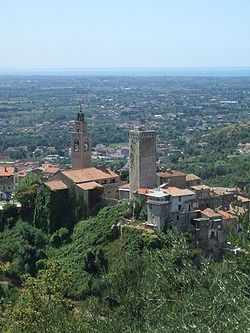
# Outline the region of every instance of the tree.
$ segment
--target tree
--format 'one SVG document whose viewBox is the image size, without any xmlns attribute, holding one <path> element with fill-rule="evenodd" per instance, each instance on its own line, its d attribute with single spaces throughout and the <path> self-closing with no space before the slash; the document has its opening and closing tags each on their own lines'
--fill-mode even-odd
<svg viewBox="0 0 250 333">
<path fill-rule="evenodd" d="M 21 216 L 21 218 L 26 219 L 29 221 L 32 221 L 34 212 L 36 196 L 37 194 L 37 189 L 42 183 L 42 181 L 35 174 L 31 173 L 28 173 L 22 180 L 15 193 L 15 199 L 20 202 L 21 206 L 20 212 Z"/>
<path fill-rule="evenodd" d="M 73 302 L 64 297 L 64 287 L 69 280 L 69 276 L 65 275 L 59 275 L 60 267 L 59 263 L 55 262 L 49 265 L 48 269 L 41 271 L 37 278 L 28 277 L 25 282 L 23 291 L 18 300 L 15 304 L 9 304 L 5 310 L 5 314 L 1 317 L 0 322 L 4 332 L 14 333 L 17 332 L 29 333 L 56 332 L 68 333 L 79 332 L 88 332 L 87 318 L 84 319 L 77 314 L 78 310 Z"/>
<path fill-rule="evenodd" d="M 2 222 L 0 226 L 0 232 L 2 232 L 6 226 L 8 227 L 12 227 L 18 219 L 19 215 L 18 207 L 15 204 L 7 203 L 3 206 L 2 215 Z"/>
</svg>

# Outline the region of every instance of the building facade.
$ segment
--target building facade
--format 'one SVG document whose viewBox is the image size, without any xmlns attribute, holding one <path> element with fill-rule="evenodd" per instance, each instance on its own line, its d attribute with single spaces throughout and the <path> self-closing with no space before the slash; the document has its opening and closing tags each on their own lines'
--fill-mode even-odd
<svg viewBox="0 0 250 333">
<path fill-rule="evenodd" d="M 0 200 L 5 200 L 9 201 L 10 200 L 15 188 L 15 167 L 13 166 L 1 166 L 0 169 Z"/>
</svg>

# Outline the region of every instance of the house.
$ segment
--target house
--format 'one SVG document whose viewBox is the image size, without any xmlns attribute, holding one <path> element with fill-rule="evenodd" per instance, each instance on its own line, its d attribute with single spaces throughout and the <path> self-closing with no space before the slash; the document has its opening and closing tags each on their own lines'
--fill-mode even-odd
<svg viewBox="0 0 250 333">
<path fill-rule="evenodd" d="M 237 193 L 237 189 L 235 188 L 214 187 L 213 187 L 210 190 L 209 208 L 215 209 L 220 207 L 224 210 L 229 209 L 231 203 L 234 202 L 235 198 L 235 196 Z"/>
<path fill-rule="evenodd" d="M 58 165 L 48 164 L 50 163 L 46 163 L 41 166 L 33 169 L 29 172 L 31 172 L 35 174 L 43 180 L 49 179 L 60 171 L 60 167 Z"/>
<path fill-rule="evenodd" d="M 195 235 L 196 246 L 200 248 L 205 256 L 210 256 L 215 259 L 219 259 L 222 255 L 227 243 L 226 238 L 226 232 L 224 228 L 223 229 L 223 224 L 222 219 L 217 216 L 216 219 L 213 213 L 209 211 L 197 218 L 193 219 L 192 224 L 194 228 L 193 231 Z M 206 216 L 207 213 L 210 216 Z"/>
<path fill-rule="evenodd" d="M 159 186 L 163 184 L 167 184 L 168 186 L 172 186 L 180 188 L 186 188 L 186 174 L 182 172 L 174 170 L 167 168 L 169 169 L 166 169 L 157 173 L 157 186 Z"/>
<path fill-rule="evenodd" d="M 205 185 L 194 185 L 196 186 L 191 186 L 190 189 L 196 193 L 196 196 L 198 201 L 198 205 L 200 209 L 204 209 L 208 207 L 209 207 L 210 191 L 210 187 L 209 187 Z"/>
<path fill-rule="evenodd" d="M 140 189 L 137 191 L 137 195 L 146 198 L 147 212 L 148 216 L 147 223 L 150 225 L 155 225 L 159 230 L 169 226 L 174 225 L 179 229 L 183 229 L 185 230 L 189 229 L 191 222 L 193 218 L 197 217 L 198 211 L 198 205 L 195 193 L 187 189 L 180 189 L 176 187 L 166 187 L 162 186 L 155 189 Z"/>
<path fill-rule="evenodd" d="M 129 200 L 130 186 L 130 184 L 128 183 L 124 183 L 126 184 L 121 185 L 118 190 L 119 192 L 119 200 Z"/>
<path fill-rule="evenodd" d="M 195 192 L 188 189 L 182 189 L 175 187 L 168 187 L 164 189 L 165 193 L 169 194 L 171 197 L 171 221 L 177 228 L 182 229 L 188 229 L 190 225 L 191 220 L 197 216 L 198 208 L 198 203 Z"/>
<path fill-rule="evenodd" d="M 158 188 L 145 194 L 147 199 L 146 203 L 147 205 L 147 225 L 156 227 L 158 230 L 162 230 L 166 227 L 170 220 L 171 202 L 171 200 L 170 195 L 165 192 L 160 188 Z"/>
<path fill-rule="evenodd" d="M 10 200 L 15 188 L 15 171 L 16 171 L 14 166 L 0 166 L 0 200 Z"/>
<path fill-rule="evenodd" d="M 187 174 L 186 177 L 186 184 L 187 188 L 191 188 L 193 186 L 198 186 L 202 184 L 202 179 L 199 177 L 193 174 Z"/>
</svg>

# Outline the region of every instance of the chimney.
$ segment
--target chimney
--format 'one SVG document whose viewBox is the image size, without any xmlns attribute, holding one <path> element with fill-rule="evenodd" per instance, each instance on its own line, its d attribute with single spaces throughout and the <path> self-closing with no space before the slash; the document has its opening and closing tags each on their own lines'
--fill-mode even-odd
<svg viewBox="0 0 250 333">
<path fill-rule="evenodd" d="M 7 171 L 7 167 L 6 165 L 4 170 L 5 170 L 6 173 Z"/>
</svg>

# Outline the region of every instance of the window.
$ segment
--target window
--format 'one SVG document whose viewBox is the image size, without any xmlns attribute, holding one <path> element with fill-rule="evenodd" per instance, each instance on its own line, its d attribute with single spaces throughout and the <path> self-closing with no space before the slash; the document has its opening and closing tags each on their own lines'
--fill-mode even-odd
<svg viewBox="0 0 250 333">
<path fill-rule="evenodd" d="M 191 204 L 189 204 L 189 211 L 191 211 Z"/>
<path fill-rule="evenodd" d="M 178 210 L 181 211 L 182 207 L 182 205 L 178 205 Z"/>
<path fill-rule="evenodd" d="M 78 152 L 79 150 L 79 148 L 80 144 L 78 139 L 74 139 L 74 151 Z"/>
<path fill-rule="evenodd" d="M 177 221 L 179 221 L 179 215 L 177 215 L 176 218 Z"/>
<path fill-rule="evenodd" d="M 115 179 L 111 179 L 110 182 L 111 183 L 115 183 Z"/>
<path fill-rule="evenodd" d="M 84 151 L 89 151 L 89 141 L 87 137 L 84 141 Z"/>
<path fill-rule="evenodd" d="M 181 202 L 181 196 L 179 196 L 179 202 Z"/>
</svg>

